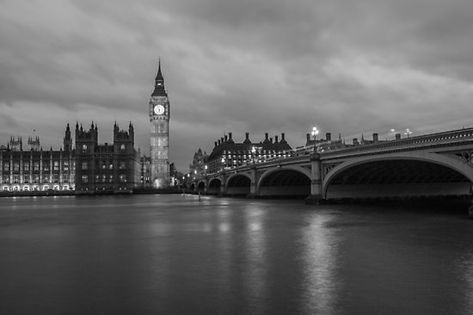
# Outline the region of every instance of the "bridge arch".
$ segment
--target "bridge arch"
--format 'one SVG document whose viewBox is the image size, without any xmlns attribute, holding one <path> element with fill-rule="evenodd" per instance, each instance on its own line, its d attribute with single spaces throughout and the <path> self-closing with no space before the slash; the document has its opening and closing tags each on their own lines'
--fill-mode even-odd
<svg viewBox="0 0 473 315">
<path fill-rule="evenodd" d="M 268 170 L 262 174 L 258 181 L 256 189 L 257 195 L 262 196 L 306 196 L 310 195 L 311 175 L 311 171 L 299 166 L 285 166 L 283 167 L 276 167 Z"/>
<path fill-rule="evenodd" d="M 202 193 L 204 193 L 206 188 L 206 182 L 202 180 L 198 182 L 197 187 L 197 192 Z"/>
<path fill-rule="evenodd" d="M 324 199 L 343 197 L 350 197 L 350 189 L 357 189 L 357 197 L 381 197 L 429 195 L 444 195 L 469 194 L 471 184 L 473 180 L 473 168 L 460 160 L 448 156 L 435 153 L 417 152 L 406 152 L 379 156 L 354 158 L 342 163 L 331 169 L 322 182 L 322 193 Z"/>
<path fill-rule="evenodd" d="M 215 195 L 220 193 L 221 191 L 222 180 L 219 178 L 213 178 L 209 180 L 208 186 L 207 193 Z"/>
<path fill-rule="evenodd" d="M 251 179 L 249 175 L 244 173 L 235 173 L 228 177 L 225 184 L 225 192 L 230 195 L 246 195 L 250 194 L 251 190 Z"/>
</svg>

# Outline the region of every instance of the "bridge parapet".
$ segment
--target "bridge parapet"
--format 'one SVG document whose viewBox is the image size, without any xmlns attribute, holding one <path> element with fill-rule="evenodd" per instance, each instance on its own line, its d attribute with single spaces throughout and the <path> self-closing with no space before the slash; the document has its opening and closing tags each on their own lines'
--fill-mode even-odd
<svg viewBox="0 0 473 315">
<path fill-rule="evenodd" d="M 467 129 L 456 130 L 437 133 L 406 138 L 400 140 L 396 140 L 371 144 L 354 146 L 321 153 L 324 158 L 332 158 L 335 156 L 344 156 L 355 155 L 361 153 L 365 154 L 370 153 L 379 153 L 384 151 L 403 150 L 414 148 L 421 148 L 447 144 L 451 145 L 466 142 L 473 142 L 473 128 L 469 128 Z"/>
</svg>

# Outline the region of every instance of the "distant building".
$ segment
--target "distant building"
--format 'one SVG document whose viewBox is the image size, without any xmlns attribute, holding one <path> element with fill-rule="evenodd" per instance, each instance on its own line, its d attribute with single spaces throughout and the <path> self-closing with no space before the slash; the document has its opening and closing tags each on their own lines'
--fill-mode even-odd
<svg viewBox="0 0 473 315">
<path fill-rule="evenodd" d="M 40 142 L 38 137 L 28 139 L 28 148 L 23 151 L 23 142 L 21 137 L 11 138 L 9 144 L 0 148 L 0 191 L 12 192 L 15 191 L 47 191 L 51 190 L 60 191 L 67 191 L 75 189 L 74 179 L 75 175 L 74 153 L 71 146 L 72 141 L 69 123 L 66 128 L 63 146 L 60 150 L 43 150 L 40 146 Z"/>
<path fill-rule="evenodd" d="M 207 153 L 202 151 L 200 147 L 194 154 L 192 162 L 189 166 L 189 172 L 192 174 L 198 174 L 202 173 L 205 169 L 205 167 L 208 157 Z"/>
<path fill-rule="evenodd" d="M 140 162 L 139 157 L 134 148 L 134 126 L 130 123 L 128 131 L 121 131 L 115 122 L 114 128 L 113 143 L 111 144 L 106 143 L 102 145 L 98 145 L 98 130 L 97 125 L 92 124 L 89 130 L 85 131 L 82 126 L 76 125 L 75 151 L 76 167 L 75 188 L 77 194 L 106 193 L 132 193 L 134 188 L 139 186 L 140 182 Z"/>
<path fill-rule="evenodd" d="M 247 132 L 245 136 L 245 140 L 241 143 L 235 143 L 231 133 L 216 141 L 212 151 L 206 160 L 207 169 L 206 172 L 210 173 L 214 173 L 226 168 L 239 166 L 251 163 L 256 163 L 265 161 L 273 158 L 277 158 L 289 156 L 292 149 L 285 139 L 285 134 L 281 133 L 281 139 L 277 136 L 270 138 L 267 132 L 265 135 L 265 139 L 257 143 L 253 143 L 249 138 L 249 133 Z"/>
</svg>

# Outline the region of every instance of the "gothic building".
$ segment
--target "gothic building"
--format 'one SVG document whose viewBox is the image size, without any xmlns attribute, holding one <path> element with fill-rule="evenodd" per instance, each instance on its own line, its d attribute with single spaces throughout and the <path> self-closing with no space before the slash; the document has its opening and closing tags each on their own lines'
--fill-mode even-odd
<svg viewBox="0 0 473 315">
<path fill-rule="evenodd" d="M 206 160 L 207 169 L 206 172 L 210 173 L 214 173 L 226 168 L 239 166 L 251 163 L 263 162 L 272 158 L 289 156 L 292 149 L 285 139 L 285 134 L 281 133 L 281 139 L 276 135 L 274 139 L 269 137 L 268 133 L 265 134 L 265 139 L 257 143 L 253 143 L 249 138 L 249 133 L 247 132 L 245 136 L 245 140 L 241 143 L 234 143 L 231 132 L 215 142 L 215 145 L 211 153 Z"/>
<path fill-rule="evenodd" d="M 134 148 L 134 127 L 130 122 L 128 131 L 120 130 L 117 124 L 114 125 L 113 144 L 104 143 L 106 144 L 98 145 L 98 130 L 97 125 L 92 124 L 88 131 L 84 130 L 82 126 L 76 124 L 75 147 L 76 172 L 75 183 L 76 194 L 109 193 L 132 193 L 134 188 L 138 186 L 140 179 L 140 172 L 139 157 Z"/>
<path fill-rule="evenodd" d="M 150 136 L 150 180 L 154 188 L 165 188 L 169 186 L 170 181 L 169 158 L 169 131 L 170 109 L 170 105 L 167 93 L 164 86 L 164 80 L 161 69 L 161 65 L 159 61 L 158 72 L 155 81 L 155 87 L 149 102 Z"/>
<path fill-rule="evenodd" d="M 205 171 L 205 169 L 208 157 L 207 153 L 202 151 L 200 147 L 194 154 L 192 162 L 189 166 L 190 173 L 193 174 L 199 174 Z"/>
<path fill-rule="evenodd" d="M 0 148 L 0 191 L 7 192 L 24 191 L 69 191 L 75 188 L 74 182 L 75 174 L 74 153 L 72 149 L 72 141 L 69 123 L 66 128 L 63 144 L 63 148 L 59 150 L 43 150 L 40 145 L 40 141 L 38 137 L 28 139 L 27 148 L 23 149 L 23 142 L 21 137 L 11 138 L 9 144 Z"/>
</svg>

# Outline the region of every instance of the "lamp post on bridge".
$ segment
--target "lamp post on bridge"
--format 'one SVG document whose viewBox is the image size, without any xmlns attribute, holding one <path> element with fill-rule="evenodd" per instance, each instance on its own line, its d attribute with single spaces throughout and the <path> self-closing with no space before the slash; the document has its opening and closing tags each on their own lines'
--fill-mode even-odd
<svg viewBox="0 0 473 315">
<path fill-rule="evenodd" d="M 225 157 L 222 157 L 221 161 L 222 165 L 222 173 L 224 171 L 225 167 Z"/>
<path fill-rule="evenodd" d="M 312 135 L 314 142 L 314 147 L 313 151 L 316 152 L 316 138 L 319 133 L 319 131 L 317 127 L 315 125 L 312 129 L 311 135 Z"/>
<path fill-rule="evenodd" d="M 407 128 L 404 134 L 407 136 L 408 139 L 409 137 L 412 133 L 413 132 L 409 130 L 411 129 Z"/>
</svg>

